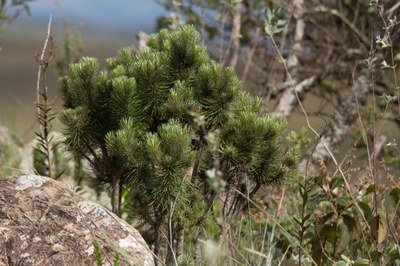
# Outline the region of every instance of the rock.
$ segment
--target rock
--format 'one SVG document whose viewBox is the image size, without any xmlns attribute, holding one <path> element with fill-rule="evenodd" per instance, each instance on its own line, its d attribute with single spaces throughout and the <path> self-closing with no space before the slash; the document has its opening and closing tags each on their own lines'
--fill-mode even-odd
<svg viewBox="0 0 400 266">
<path fill-rule="evenodd" d="M 62 175 L 57 179 L 68 185 L 74 187 L 79 186 L 80 190 L 79 195 L 91 201 L 97 202 L 110 210 L 111 208 L 111 200 L 110 195 L 103 191 L 99 193 L 91 187 L 89 177 L 91 174 L 89 164 L 84 160 L 82 160 L 83 166 L 87 175 L 87 179 L 78 183 L 75 177 L 77 174 L 76 164 L 73 158 L 72 153 L 67 150 L 67 148 L 63 142 L 65 138 L 60 132 L 55 131 L 51 131 L 50 134 L 52 148 L 56 146 L 56 149 L 53 149 L 52 158 L 53 162 L 56 162 L 52 169 L 53 172 L 62 172 Z M 19 168 L 21 173 L 28 174 L 35 174 L 37 173 L 33 165 L 33 159 L 34 147 L 38 147 L 38 141 L 36 137 L 23 147 L 21 154 L 21 162 Z M 58 152 L 57 160 L 55 160 L 54 151 Z"/>
<path fill-rule="evenodd" d="M 137 34 L 138 46 L 139 50 L 141 50 L 147 47 L 148 35 L 148 34 L 142 31 L 139 31 Z"/>
<path fill-rule="evenodd" d="M 82 198 L 71 188 L 61 182 L 46 177 L 35 175 L 20 175 L 0 179 L 0 265 L 97 265 L 96 254 L 99 250 L 101 254 L 102 265 L 114 265 L 113 260 L 118 257 L 118 265 L 154 265 L 153 257 L 151 252 L 138 231 L 103 207 L 97 204 Z"/>
</svg>

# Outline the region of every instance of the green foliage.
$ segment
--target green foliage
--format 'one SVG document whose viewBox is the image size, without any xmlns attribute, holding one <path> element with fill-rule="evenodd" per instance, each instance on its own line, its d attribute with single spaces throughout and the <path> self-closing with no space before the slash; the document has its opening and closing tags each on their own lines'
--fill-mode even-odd
<svg viewBox="0 0 400 266">
<path fill-rule="evenodd" d="M 65 155 L 60 149 L 57 144 L 52 147 L 52 148 L 54 164 L 54 175 L 56 179 L 60 177 L 64 174 L 68 174 L 67 167 L 68 159 L 67 159 L 64 157 Z"/>
<path fill-rule="evenodd" d="M 154 212 L 149 212 L 144 215 L 154 217 L 147 222 L 156 223 L 159 218 L 156 216 L 160 213 L 164 213 L 170 209 L 179 195 L 179 202 L 189 202 L 187 195 L 193 188 L 189 188 L 190 182 L 185 182 L 181 179 L 185 176 L 185 171 L 193 162 L 193 153 L 191 150 L 191 141 L 189 131 L 176 121 L 171 120 L 167 123 L 160 125 L 156 133 L 144 133 L 139 130 L 134 128 L 132 120 L 125 120 L 119 132 L 108 135 L 108 142 L 110 149 L 119 153 L 121 157 L 128 156 L 126 163 L 129 167 L 129 185 L 133 188 L 130 197 L 133 210 L 142 212 L 154 209 Z M 143 205 L 148 207 L 143 211 Z"/>
<path fill-rule="evenodd" d="M 38 174 L 43 175 L 45 176 L 47 173 L 45 163 L 46 157 L 44 153 L 40 151 L 40 145 L 39 142 L 33 150 L 33 166 L 35 170 Z"/>
<path fill-rule="evenodd" d="M 315 176 L 287 188 L 286 195 L 278 205 L 280 195 L 274 194 L 266 194 L 256 198 L 252 203 L 248 216 L 244 216 L 239 222 L 230 227 L 236 234 L 236 246 L 240 255 L 238 259 L 244 263 L 249 262 L 253 265 L 274 265 L 280 262 L 284 265 L 300 264 L 305 265 L 375 265 L 398 265 L 400 261 L 400 254 L 398 248 L 398 240 L 400 220 L 400 189 L 395 185 L 382 185 L 378 187 L 373 185 L 371 180 L 365 184 L 356 181 L 357 193 L 356 202 L 353 201 L 346 187 L 343 177 L 339 176 Z M 373 200 L 374 186 L 381 198 L 376 204 Z M 361 213 L 357 208 L 356 203 L 361 207 Z M 375 251 L 375 247 L 379 249 L 379 253 Z"/>
<path fill-rule="evenodd" d="M 79 62 L 70 65 L 69 75 L 60 78 L 60 84 L 63 97 L 65 110 L 61 114 L 60 119 L 66 126 L 64 133 L 66 137 L 65 143 L 68 149 L 75 155 L 76 159 L 86 159 L 91 165 L 96 176 L 95 180 L 97 184 L 108 184 L 112 185 L 113 195 L 113 211 L 120 215 L 120 197 L 122 181 L 121 179 L 124 173 L 124 165 L 120 163 L 116 157 L 111 155 L 107 148 L 106 135 L 110 132 L 119 128 L 120 121 L 133 115 L 133 107 L 134 101 L 133 94 L 136 88 L 136 83 L 134 79 L 123 76 L 120 77 L 116 76 L 113 80 L 109 80 L 107 73 L 101 70 L 96 59 L 84 57 Z M 117 76 L 117 71 L 112 72 Z"/>
<path fill-rule="evenodd" d="M 18 139 L 7 129 L 3 127 L 0 127 L 0 176 L 5 177 L 10 175 L 15 174 L 20 165 L 21 161 L 20 148 L 21 150 L 22 145 Z"/>
<path fill-rule="evenodd" d="M 398 100 L 398 96 L 395 96 L 389 95 L 385 93 L 384 93 L 379 97 L 382 102 L 383 103 L 385 107 L 385 111 L 389 110 L 389 109 L 393 104 L 394 103 Z"/>
<path fill-rule="evenodd" d="M 310 137 L 310 136 L 307 135 L 307 129 L 303 127 L 302 127 L 299 132 L 293 131 L 291 131 L 288 138 L 289 142 L 293 144 L 294 146 L 298 146 L 300 148 L 305 148 L 309 146 L 307 145 L 310 145 L 312 141 Z"/>
<path fill-rule="evenodd" d="M 82 182 L 87 178 L 87 174 L 84 168 L 82 160 L 83 159 L 75 158 L 74 168 L 73 173 L 74 179 L 76 182 L 77 186 L 81 186 Z"/>
<path fill-rule="evenodd" d="M 33 166 L 35 170 L 38 174 L 51 177 L 57 179 L 61 176 L 65 168 L 65 164 L 60 157 L 57 147 L 59 143 L 53 141 L 53 137 L 51 134 L 52 127 L 51 125 L 52 119 L 53 121 L 57 114 L 52 111 L 53 106 L 52 102 L 48 100 L 47 89 L 46 90 L 39 92 L 39 101 L 37 104 L 37 111 L 36 115 L 38 120 L 40 131 L 35 133 L 37 140 L 37 145 L 33 149 Z"/>
<path fill-rule="evenodd" d="M 82 36 L 80 31 L 73 32 L 71 29 L 71 25 L 65 19 L 64 24 L 64 29 L 63 58 L 56 60 L 56 64 L 55 69 L 58 75 L 65 75 L 67 72 L 69 64 L 77 62 L 79 58 L 83 56 L 84 46 Z"/>
<path fill-rule="evenodd" d="M 65 169 L 61 169 L 61 160 L 57 147 L 59 143 L 53 141 L 53 137 L 51 134 L 52 127 L 51 123 L 57 115 L 53 111 L 53 102 L 49 100 L 48 96 L 47 77 L 46 75 L 48 66 L 51 64 L 54 56 L 55 47 L 51 33 L 51 18 L 49 24 L 49 30 L 47 35 L 42 53 L 38 58 L 38 65 L 39 69 L 38 74 L 38 78 L 36 92 L 36 116 L 39 127 L 39 130 L 35 132 L 37 143 L 37 145 L 33 147 L 33 166 L 39 174 L 51 177 L 56 179 L 60 177 L 64 170 Z"/>
<path fill-rule="evenodd" d="M 119 264 L 119 258 L 120 254 L 121 253 L 117 252 L 114 257 L 113 261 L 113 265 L 116 266 L 120 265 Z"/>
<path fill-rule="evenodd" d="M 265 25 L 264 30 L 267 35 L 272 36 L 284 30 L 284 26 L 287 22 L 286 20 L 278 18 L 282 15 L 282 10 L 283 9 L 279 8 L 274 9 L 266 8 L 264 12 L 265 21 Z"/>
<path fill-rule="evenodd" d="M 199 36 L 192 26 L 183 26 L 181 30 L 171 33 L 165 29 L 149 38 L 148 47 L 137 55 L 127 48 L 122 49 L 116 57 L 107 60 L 109 72 L 101 71 L 96 59 L 86 57 L 71 65 L 68 75 L 60 79 L 65 109 L 60 116 L 65 126 L 66 145 L 76 155 L 86 158 L 92 165 L 98 181 L 113 184 L 115 175 L 120 174 L 120 184 L 129 191 L 126 197 L 127 207 L 135 217 L 150 225 L 154 235 L 153 244 L 160 246 L 159 230 L 171 223 L 176 230 L 191 230 L 201 226 L 216 196 L 216 192 L 205 182 L 208 169 L 215 169 L 226 184 L 226 191 L 249 191 L 251 186 L 256 191 L 261 185 L 279 182 L 292 173 L 296 163 L 297 149 L 292 149 L 284 153 L 284 132 L 286 120 L 269 115 L 260 115 L 261 100 L 240 91 L 240 83 L 232 68 L 223 68 L 211 59 L 203 47 L 199 46 Z M 241 212 L 243 202 L 240 195 L 233 193 L 234 213 L 226 214 L 234 216 Z M 211 145 L 210 138 L 212 134 L 216 141 Z"/>
<path fill-rule="evenodd" d="M 99 245 L 95 239 L 92 243 L 94 248 L 95 254 L 96 264 L 99 266 L 104 265 L 103 262 L 103 258 L 100 245 Z M 113 264 L 114 266 L 118 266 L 119 265 L 119 261 L 120 253 L 118 252 L 117 251 L 113 259 Z"/>
<path fill-rule="evenodd" d="M 102 264 L 102 260 L 101 249 L 98 243 L 94 240 L 93 243 L 92 242 L 95 251 L 95 255 L 96 261 L 98 266 L 101 266 Z"/>
<path fill-rule="evenodd" d="M 11 23 L 14 20 L 23 12 L 28 13 L 26 14 L 31 15 L 31 11 L 28 2 L 32 1 L 34 0 L 1 0 L 0 3 L 0 34 L 4 31 L 6 26 L 7 26 L 7 23 Z"/>
</svg>

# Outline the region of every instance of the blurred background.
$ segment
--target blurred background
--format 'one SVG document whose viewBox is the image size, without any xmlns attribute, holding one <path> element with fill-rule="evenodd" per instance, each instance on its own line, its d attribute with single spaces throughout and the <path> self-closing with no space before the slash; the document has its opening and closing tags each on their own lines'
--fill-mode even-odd
<svg viewBox="0 0 400 266">
<path fill-rule="evenodd" d="M 59 158 L 58 148 L 45 155 L 34 136 L 39 127 L 35 115 L 36 88 L 38 72 L 37 55 L 42 52 L 50 14 L 53 20 L 53 35 L 56 51 L 46 76 L 50 99 L 54 99 L 54 112 L 59 112 L 62 103 L 56 78 L 67 73 L 68 65 L 83 56 L 97 57 L 102 67 L 106 68 L 105 59 L 115 56 L 121 47 L 138 47 L 137 36 L 140 31 L 150 34 L 165 28 L 174 31 L 185 23 L 194 25 L 200 36 L 200 42 L 220 65 L 234 69 L 244 89 L 261 98 L 263 106 L 261 112 L 287 118 L 287 134 L 283 136 L 288 145 L 301 149 L 298 172 L 284 182 L 285 187 L 262 187 L 255 199 L 259 208 L 250 208 L 244 220 L 229 223 L 229 230 L 222 230 L 225 223 L 213 225 L 203 231 L 212 239 L 224 240 L 220 232 L 229 232 L 228 247 L 244 265 L 288 265 L 310 265 L 303 255 L 309 253 L 318 265 L 334 264 L 339 265 L 399 265 L 400 225 L 400 167 L 400 0 L 133 0 L 0 0 L 0 177 L 20 172 L 37 172 L 46 165 L 39 156 L 44 154 L 51 167 L 51 156 Z M 74 173 L 73 179 L 79 184 L 88 176 L 79 158 L 66 174 Z M 187 259 L 198 253 L 197 239 L 195 245 L 187 244 Z M 56 118 L 52 123 L 54 129 L 60 132 L 60 124 Z M 193 238 L 192 231 L 186 231 L 187 238 Z M 215 165 L 212 180 L 218 176 Z M 363 258 L 365 262 L 349 261 Z"/>
<path fill-rule="evenodd" d="M 69 38 L 72 46 L 81 45 L 83 55 L 97 57 L 103 66 L 106 58 L 114 56 L 121 47 L 136 45 L 137 40 L 136 35 L 140 30 L 149 33 L 155 32 L 157 18 L 168 13 L 164 7 L 155 1 L 125 0 L 112 1 L 106 0 L 87 0 L 83 1 L 77 0 L 60 1 L 54 0 L 27 1 L 30 11 L 30 15 L 20 6 L 9 8 L 8 13 L 13 14 L 20 12 L 19 17 L 7 25 L 5 30 L 0 36 L 0 124 L 9 127 L 24 139 L 32 137 L 35 124 L 34 109 L 35 93 L 38 68 L 36 57 L 42 51 L 47 30 L 47 26 L 50 15 L 52 16 L 53 33 L 56 46 L 56 61 L 65 57 L 65 43 Z M 57 72 L 54 66 L 48 70 L 48 81 L 49 93 L 55 100 L 55 109 L 59 109 L 62 101 L 58 97 Z"/>
</svg>

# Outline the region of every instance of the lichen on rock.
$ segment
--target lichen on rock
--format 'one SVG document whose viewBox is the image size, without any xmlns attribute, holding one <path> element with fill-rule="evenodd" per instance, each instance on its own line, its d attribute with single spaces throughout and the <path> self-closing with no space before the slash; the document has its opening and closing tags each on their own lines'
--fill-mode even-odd
<svg viewBox="0 0 400 266">
<path fill-rule="evenodd" d="M 111 265 L 117 253 L 119 257 L 119 265 L 154 265 L 153 256 L 144 240 L 134 228 L 101 206 L 86 200 L 81 197 L 63 183 L 46 177 L 35 175 L 20 175 L 0 179 L 0 265 L 96 265 L 96 252 L 93 243 L 96 242 L 102 255 L 103 265 Z"/>
</svg>

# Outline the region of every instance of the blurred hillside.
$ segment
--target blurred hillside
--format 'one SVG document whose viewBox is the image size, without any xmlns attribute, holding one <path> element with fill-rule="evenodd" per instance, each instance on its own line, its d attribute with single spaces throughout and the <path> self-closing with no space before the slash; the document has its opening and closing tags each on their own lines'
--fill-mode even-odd
<svg viewBox="0 0 400 266">
<path fill-rule="evenodd" d="M 79 31 L 83 37 L 84 51 L 85 56 L 93 56 L 99 58 L 100 63 L 104 64 L 105 59 L 112 56 L 122 47 L 136 44 L 136 33 L 140 30 L 150 33 L 155 31 L 156 18 L 167 11 L 154 1 L 124 0 L 112 1 L 100 0 L 89 0 L 85 1 L 73 0 L 64 1 L 38 0 L 29 3 L 32 15 L 23 13 L 11 24 L 7 27 L 5 32 L 0 37 L 0 124 L 7 126 L 18 132 L 20 136 L 27 138 L 31 137 L 35 123 L 34 112 L 32 112 L 35 108 L 34 104 L 37 73 L 36 55 L 41 51 L 46 33 L 48 20 L 51 14 L 53 19 L 53 30 L 55 42 L 57 46 L 56 60 L 64 56 L 65 29 L 64 24 L 68 23 L 73 34 Z M 48 74 L 49 94 L 56 99 L 56 108 L 60 108 L 61 100 L 57 99 L 58 93 L 57 78 L 54 70 Z"/>
</svg>

